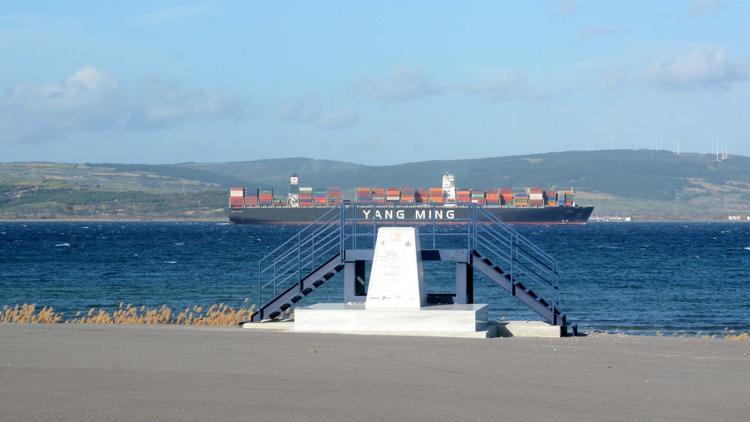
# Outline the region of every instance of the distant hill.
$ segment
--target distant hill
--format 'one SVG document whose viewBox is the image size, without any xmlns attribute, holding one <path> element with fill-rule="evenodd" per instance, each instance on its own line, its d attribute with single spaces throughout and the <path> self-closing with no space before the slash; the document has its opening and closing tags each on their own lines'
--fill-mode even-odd
<svg viewBox="0 0 750 422">
<path fill-rule="evenodd" d="M 737 156 L 718 162 L 708 154 L 676 154 L 666 151 L 642 150 L 606 150 L 602 151 L 577 151 L 475 159 L 418 162 L 386 166 L 369 166 L 336 161 L 292 158 L 223 163 L 186 163 L 159 165 L 117 164 L 0 163 L 0 217 L 9 218 L 46 212 L 50 215 L 67 215 L 72 210 L 119 218 L 130 213 L 141 218 L 191 216 L 222 217 L 228 186 L 271 187 L 282 195 L 288 191 L 288 177 L 294 173 L 299 174 L 302 186 L 339 187 L 350 193 L 358 186 L 439 187 L 443 171 L 454 172 L 458 186 L 479 189 L 536 186 L 557 189 L 574 189 L 578 194 L 579 202 L 596 205 L 598 215 L 630 215 L 649 219 L 672 218 L 723 218 L 732 213 L 750 214 L 750 157 Z M 129 205 L 113 211 L 112 200 L 119 197 Z M 99 193 L 81 200 L 81 191 Z M 76 198 L 75 203 L 66 202 L 65 197 Z"/>
</svg>

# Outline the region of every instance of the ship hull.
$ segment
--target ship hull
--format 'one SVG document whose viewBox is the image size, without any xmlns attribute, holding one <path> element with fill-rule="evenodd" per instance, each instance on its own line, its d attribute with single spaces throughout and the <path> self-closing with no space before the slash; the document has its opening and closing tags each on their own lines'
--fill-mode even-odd
<svg viewBox="0 0 750 422">
<path fill-rule="evenodd" d="M 482 208 L 507 223 L 516 224 L 585 224 L 593 211 L 593 207 L 548 207 L 540 208 L 484 207 Z M 379 207 L 357 206 L 356 210 L 358 220 L 372 220 L 417 222 L 420 220 L 431 221 L 435 220 L 448 223 L 465 221 L 469 213 L 469 208 L 460 206 L 454 207 Z M 229 220 L 234 223 L 249 224 L 310 224 L 330 209 L 325 207 L 295 208 L 289 207 L 250 207 L 229 210 Z"/>
</svg>

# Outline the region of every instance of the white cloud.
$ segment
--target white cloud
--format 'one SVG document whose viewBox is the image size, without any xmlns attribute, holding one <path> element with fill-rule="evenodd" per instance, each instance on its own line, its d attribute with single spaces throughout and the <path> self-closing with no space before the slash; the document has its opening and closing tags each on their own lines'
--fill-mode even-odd
<svg viewBox="0 0 750 422">
<path fill-rule="evenodd" d="M 330 111 L 325 111 L 326 107 L 322 103 L 320 99 L 313 97 L 308 97 L 290 101 L 281 106 L 280 115 L 282 119 L 291 122 L 311 124 L 324 129 L 338 129 L 352 127 L 358 123 L 359 116 L 356 110 L 350 109 L 345 109 Z"/>
<path fill-rule="evenodd" d="M 240 100 L 223 94 L 206 92 L 200 89 L 188 89 L 176 83 L 166 81 L 156 78 L 149 78 L 142 83 L 139 98 L 140 106 L 137 111 L 142 112 L 144 121 L 154 125 L 171 125 L 187 119 L 198 118 L 229 118 L 238 119 L 244 116 L 244 107 Z"/>
<path fill-rule="evenodd" d="M 527 78 L 525 73 L 519 70 L 500 70 L 486 76 L 473 83 L 468 84 L 464 90 L 468 93 L 478 95 L 490 101 L 496 102 L 527 95 Z"/>
<path fill-rule="evenodd" d="M 351 127 L 357 123 L 359 118 L 358 113 L 354 110 L 343 110 L 325 114 L 320 117 L 317 122 L 318 126 L 329 129 L 335 129 Z"/>
<path fill-rule="evenodd" d="M 138 90 L 130 92 L 111 74 L 92 66 L 86 66 L 75 72 L 63 81 L 37 84 L 22 84 L 9 91 L 7 95 L 0 98 L 0 142 L 8 143 L 21 142 L 43 142 L 64 138 L 71 133 L 114 130 L 137 130 L 163 128 L 175 125 L 187 119 L 226 118 L 239 118 L 245 111 L 240 101 L 224 95 L 196 90 L 186 89 L 177 84 L 151 79 L 144 81 Z"/>
<path fill-rule="evenodd" d="M 704 47 L 695 49 L 683 56 L 666 59 L 654 63 L 646 70 L 646 77 L 653 83 L 663 88 L 677 90 L 726 89 L 733 84 L 747 80 L 750 76 L 750 69 L 748 65 L 729 61 L 723 49 L 714 47 Z"/>
<path fill-rule="evenodd" d="M 439 88 L 427 77 L 421 69 L 405 67 L 396 67 L 390 76 L 367 80 L 359 84 L 358 89 L 359 93 L 374 100 L 392 102 L 412 100 L 421 98 L 436 94 L 440 92 Z"/>
</svg>

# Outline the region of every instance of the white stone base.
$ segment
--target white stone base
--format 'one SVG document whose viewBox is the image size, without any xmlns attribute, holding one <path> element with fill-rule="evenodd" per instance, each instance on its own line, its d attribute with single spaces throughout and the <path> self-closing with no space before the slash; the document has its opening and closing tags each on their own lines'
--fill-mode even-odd
<svg viewBox="0 0 750 422">
<path fill-rule="evenodd" d="M 497 333 L 499 337 L 535 337 L 558 338 L 563 336 L 563 327 L 552 325 L 543 321 L 496 321 Z"/>
<path fill-rule="evenodd" d="M 354 334 L 465 337 L 489 338 L 495 336 L 495 325 L 488 323 L 487 305 L 481 304 L 427 306 L 416 310 L 402 309 L 365 309 L 363 304 L 322 303 L 296 309 L 294 315 L 295 320 L 294 327 L 295 332 L 308 332 Z"/>
</svg>

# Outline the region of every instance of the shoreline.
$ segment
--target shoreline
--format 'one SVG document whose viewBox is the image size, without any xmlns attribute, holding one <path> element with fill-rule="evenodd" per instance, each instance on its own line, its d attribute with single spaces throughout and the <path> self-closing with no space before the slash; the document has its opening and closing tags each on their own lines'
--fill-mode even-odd
<svg viewBox="0 0 750 422">
<path fill-rule="evenodd" d="M 0 324 L 0 401 L 7 404 L 0 409 L 0 419 L 15 420 L 327 420 L 409 420 L 422 421 L 503 419 L 508 420 L 602 421 L 651 420 L 684 421 L 713 419 L 742 422 L 750 417 L 750 384 L 745 381 L 750 351 L 746 342 L 719 341 L 712 339 L 602 335 L 547 339 L 517 338 L 465 339 L 264 332 L 237 328 L 66 324 Z"/>
</svg>

